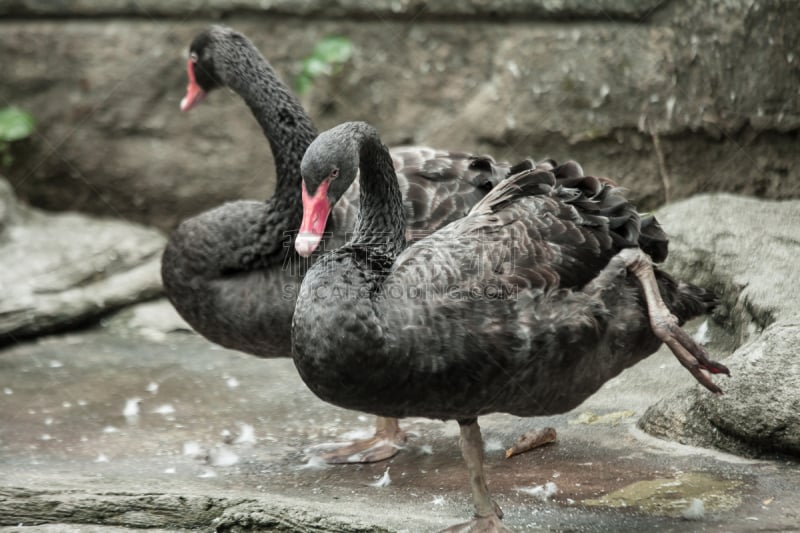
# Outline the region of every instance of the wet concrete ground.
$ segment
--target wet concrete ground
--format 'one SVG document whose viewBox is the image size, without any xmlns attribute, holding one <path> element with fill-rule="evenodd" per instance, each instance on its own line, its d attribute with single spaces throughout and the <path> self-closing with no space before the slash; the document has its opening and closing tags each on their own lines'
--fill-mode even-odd
<svg viewBox="0 0 800 533">
<path fill-rule="evenodd" d="M 457 424 L 421 419 L 404 420 L 403 427 L 414 432 L 407 448 L 387 462 L 372 465 L 310 466 L 301 451 L 310 444 L 333 440 L 350 431 L 369 433 L 374 418 L 325 405 L 304 388 L 290 360 L 262 360 L 215 347 L 191 332 L 170 332 L 169 309 L 164 302 L 120 315 L 94 330 L 47 338 L 6 348 L 0 352 L 0 522 L 1 531 L 117 531 L 131 526 L 167 530 L 382 531 L 434 531 L 470 518 L 471 508 L 466 472 L 457 445 Z M 653 439 L 637 430 L 634 423 L 648 405 L 693 381 L 668 351 L 663 350 L 610 383 L 576 410 L 561 416 L 533 419 L 494 415 L 480 419 L 487 447 L 487 474 L 492 491 L 512 529 L 524 531 L 794 531 L 800 528 L 800 467 L 783 459 L 751 460 Z M 557 428 L 557 443 L 507 460 L 503 451 L 524 431 L 547 425 Z M 704 512 L 683 517 L 695 499 L 702 501 Z M 549 481 L 553 494 L 545 499 L 538 494 Z M 391 482 L 385 487 L 374 486 L 387 472 Z"/>
</svg>

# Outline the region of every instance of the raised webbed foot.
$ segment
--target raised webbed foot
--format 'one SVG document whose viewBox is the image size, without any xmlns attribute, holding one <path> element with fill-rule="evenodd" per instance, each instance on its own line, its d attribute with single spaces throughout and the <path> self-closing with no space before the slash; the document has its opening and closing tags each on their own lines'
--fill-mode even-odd
<svg viewBox="0 0 800 533">
<path fill-rule="evenodd" d="M 653 332 L 672 352 L 683 366 L 688 369 L 697 381 L 710 391 L 716 394 L 722 394 L 722 389 L 711 380 L 711 374 L 730 374 L 728 368 L 721 364 L 708 358 L 708 352 L 680 327 L 678 320 L 669 310 L 663 301 L 660 294 L 650 259 L 639 248 L 629 248 L 620 252 L 617 257 L 623 261 L 628 269 L 638 278 L 643 290 L 650 317 L 651 328 Z"/>
</svg>

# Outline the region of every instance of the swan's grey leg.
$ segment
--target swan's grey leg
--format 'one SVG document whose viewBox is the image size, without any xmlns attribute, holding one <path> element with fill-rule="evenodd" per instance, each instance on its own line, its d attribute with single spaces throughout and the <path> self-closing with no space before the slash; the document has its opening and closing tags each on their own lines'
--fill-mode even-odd
<svg viewBox="0 0 800 533">
<path fill-rule="evenodd" d="M 460 432 L 460 446 L 464 460 L 468 468 L 475 510 L 475 517 L 471 521 L 446 528 L 442 533 L 502 533 L 510 531 L 503 525 L 501 519 L 503 515 L 499 507 L 491 498 L 483 469 L 484 449 L 482 436 L 476 418 L 464 420 L 459 420 Z"/>
<path fill-rule="evenodd" d="M 648 311 L 652 332 L 667 345 L 680 362 L 695 378 L 700 383 L 713 393 L 721 394 L 722 390 L 711 380 L 709 374 L 730 373 L 725 366 L 709 359 L 707 351 L 693 340 L 679 325 L 676 317 L 669 311 L 660 294 L 650 258 L 640 248 L 626 248 L 617 254 L 600 274 L 585 288 L 589 293 L 609 284 L 613 277 L 626 270 L 635 275 L 641 286 Z"/>
<path fill-rule="evenodd" d="M 480 429 L 476 419 L 459 421 L 460 431 L 460 445 L 463 457 L 468 469 L 476 514 L 478 518 L 496 515 L 502 519 L 502 512 L 499 507 L 491 498 L 483 469 L 484 455 L 484 445 Z"/>
<path fill-rule="evenodd" d="M 400 428 L 398 419 L 396 418 L 376 417 L 376 434 L 381 434 L 390 440 L 394 440 L 398 436 L 403 435 L 403 441 L 405 441 L 405 433 Z"/>
</svg>

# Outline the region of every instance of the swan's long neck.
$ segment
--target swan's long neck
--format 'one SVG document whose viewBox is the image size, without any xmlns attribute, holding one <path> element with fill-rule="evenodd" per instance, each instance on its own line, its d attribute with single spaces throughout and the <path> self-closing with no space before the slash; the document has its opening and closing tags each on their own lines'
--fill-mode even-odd
<svg viewBox="0 0 800 533">
<path fill-rule="evenodd" d="M 355 131 L 355 138 L 359 144 L 360 198 L 360 211 L 354 234 L 350 244 L 358 248 L 366 248 L 382 254 L 392 261 L 406 246 L 405 233 L 407 221 L 401 193 L 391 156 L 387 147 L 383 145 L 376 131 L 371 126 L 356 123 L 354 127 Z"/>
<path fill-rule="evenodd" d="M 384 280 L 396 257 L 404 249 L 406 220 L 399 186 L 391 158 L 374 129 L 364 123 L 352 123 L 345 126 L 346 132 L 337 132 L 354 144 L 347 147 L 357 151 L 359 159 L 360 183 L 360 213 L 353 238 L 342 247 L 325 255 L 310 269 L 303 282 L 295 308 L 293 334 L 295 363 L 302 377 L 321 398 L 334 400 L 336 389 L 351 387 L 355 392 L 360 385 L 369 381 L 367 374 L 372 368 L 367 359 L 380 356 L 384 351 L 386 325 L 383 298 L 379 297 Z"/>
<path fill-rule="evenodd" d="M 300 164 L 306 149 L 316 136 L 317 132 L 310 118 L 287 86 L 278 76 L 270 64 L 249 41 L 240 44 L 236 51 L 239 58 L 230 64 L 231 68 L 224 80 L 228 86 L 243 98 L 261 127 L 270 144 L 276 167 L 276 188 L 272 199 L 290 220 L 286 224 L 293 228 L 299 227 L 302 213 Z"/>
</svg>

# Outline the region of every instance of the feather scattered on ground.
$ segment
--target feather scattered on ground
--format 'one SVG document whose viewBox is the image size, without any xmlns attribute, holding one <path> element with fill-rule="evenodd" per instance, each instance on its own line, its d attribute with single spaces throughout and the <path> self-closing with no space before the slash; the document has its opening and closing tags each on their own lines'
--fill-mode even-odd
<svg viewBox="0 0 800 533">
<path fill-rule="evenodd" d="M 127 418 L 137 417 L 139 414 L 139 406 L 142 400 L 142 399 L 138 397 L 134 397 L 126 400 L 125 406 L 124 406 L 122 414 Z"/>
<path fill-rule="evenodd" d="M 690 503 L 688 507 L 683 511 L 682 515 L 684 519 L 697 521 L 698 520 L 703 520 L 705 512 L 704 505 L 703 501 L 697 498 L 693 498 Z"/>
<path fill-rule="evenodd" d="M 418 451 L 420 455 L 433 455 L 433 449 L 431 445 L 429 444 L 423 444 L 418 447 Z"/>
<path fill-rule="evenodd" d="M 701 345 L 705 345 L 709 343 L 711 339 L 710 335 L 709 330 L 708 320 L 706 319 L 698 328 L 693 337 L 696 342 Z"/>
<path fill-rule="evenodd" d="M 391 479 L 389 473 L 389 467 L 387 467 L 382 477 L 375 482 L 369 484 L 369 486 L 381 488 L 389 486 L 391 483 Z"/>
<path fill-rule="evenodd" d="M 224 446 L 218 446 L 211 449 L 208 454 L 208 461 L 210 465 L 224 467 L 231 466 L 239 462 L 239 457 L 235 452 Z"/>
<path fill-rule="evenodd" d="M 499 439 L 495 438 L 490 438 L 485 440 L 484 445 L 484 451 L 487 453 L 492 452 L 499 451 L 504 449 L 504 445 Z"/>
<path fill-rule="evenodd" d="M 234 444 L 254 444 L 256 441 L 254 426 L 243 423 L 239 424 L 240 429 L 239 433 L 235 440 L 234 439 Z"/>
<path fill-rule="evenodd" d="M 174 407 L 170 404 L 164 404 L 150 411 L 155 414 L 168 415 L 176 413 Z"/>
<path fill-rule="evenodd" d="M 337 436 L 337 438 L 347 442 L 353 441 L 367 439 L 373 436 L 374 432 L 370 429 L 353 429 Z"/>
<path fill-rule="evenodd" d="M 306 463 L 298 467 L 300 469 L 323 469 L 328 468 L 329 465 L 320 456 L 314 455 L 310 455 Z"/>
<path fill-rule="evenodd" d="M 203 455 L 203 451 L 201 446 L 199 442 L 195 441 L 188 441 L 183 443 L 182 450 L 183 455 L 195 458 L 199 457 Z"/>
<path fill-rule="evenodd" d="M 547 483 L 533 487 L 517 487 L 515 490 L 535 497 L 545 502 L 558 492 L 558 487 L 552 481 L 548 481 Z"/>
</svg>

